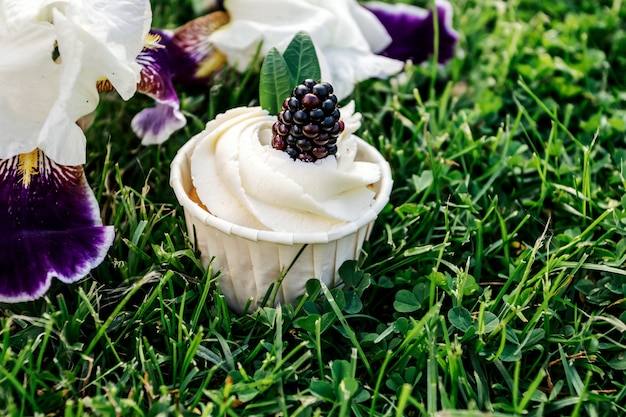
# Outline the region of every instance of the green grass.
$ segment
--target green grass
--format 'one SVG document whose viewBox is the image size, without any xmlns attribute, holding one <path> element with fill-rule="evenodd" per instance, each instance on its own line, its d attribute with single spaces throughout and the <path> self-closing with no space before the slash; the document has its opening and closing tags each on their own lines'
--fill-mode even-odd
<svg viewBox="0 0 626 417">
<path fill-rule="evenodd" d="M 626 7 L 619 1 L 458 0 L 454 5 L 462 55 L 441 69 L 432 63 L 411 67 L 402 79 L 363 82 L 353 96 L 365 120 L 360 135 L 379 149 L 391 163 L 395 183 L 390 203 L 380 216 L 361 262 L 343 265 L 344 289 L 328 289 L 309 281 L 307 294 L 295 306 L 267 307 L 240 317 L 229 311 L 215 283 L 216 271 L 204 272 L 186 234 L 183 215 L 168 184 L 169 164 L 179 147 L 219 111 L 255 101 L 258 76 L 244 77 L 229 71 L 204 90 L 194 89 L 181 94 L 189 125 L 160 147 L 142 147 L 129 129 L 130 118 L 151 100 L 139 96 L 126 103 L 112 95 L 104 96 L 94 125 L 88 132 L 88 176 L 100 203 L 105 223 L 116 225 L 116 240 L 105 262 L 81 283 L 67 287 L 56 283 L 43 301 L 0 306 L 0 408 L 8 415 L 155 415 L 414 416 L 463 417 L 494 416 L 610 416 L 626 414 L 626 178 Z M 153 0 L 156 27 L 173 27 L 193 17 L 191 1 Z"/>
</svg>

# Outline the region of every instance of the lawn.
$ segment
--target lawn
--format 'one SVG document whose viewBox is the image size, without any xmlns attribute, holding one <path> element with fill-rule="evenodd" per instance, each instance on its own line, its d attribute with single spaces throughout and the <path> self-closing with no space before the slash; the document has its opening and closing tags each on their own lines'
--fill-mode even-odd
<svg viewBox="0 0 626 417">
<path fill-rule="evenodd" d="M 104 223 L 115 225 L 116 239 L 105 261 L 80 283 L 68 286 L 55 282 L 45 298 L 34 302 L 0 305 L 0 408 L 7 415 L 62 415 L 349 416 L 626 416 L 626 148 L 626 8 L 621 1 L 454 0 L 454 26 L 460 34 L 457 56 L 443 67 L 434 61 L 407 67 L 402 77 L 361 82 L 352 96 L 364 119 L 359 135 L 380 150 L 391 165 L 395 187 L 359 262 L 345 263 L 340 272 L 346 286 L 328 289 L 311 280 L 306 293 L 295 305 L 269 306 L 239 316 L 229 310 L 216 285 L 217 270 L 204 271 L 187 235 L 183 213 L 169 185 L 169 164 L 180 147 L 218 113 L 228 108 L 257 103 L 259 77 L 254 70 L 242 75 L 228 69 L 209 86 L 179 91 L 188 125 L 160 146 L 143 147 L 129 128 L 132 116 L 153 101 L 140 94 L 126 103 L 111 93 L 104 94 L 88 136 L 86 172 L 100 205 Z M 191 0 L 152 0 L 155 27 L 173 28 L 197 16 Z"/>
</svg>

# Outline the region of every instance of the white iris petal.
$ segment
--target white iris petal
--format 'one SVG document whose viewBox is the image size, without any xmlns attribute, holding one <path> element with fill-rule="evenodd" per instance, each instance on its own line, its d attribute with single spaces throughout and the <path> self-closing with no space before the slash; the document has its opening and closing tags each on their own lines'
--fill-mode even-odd
<svg viewBox="0 0 626 417">
<path fill-rule="evenodd" d="M 64 9 L 70 0 L 2 0 L 0 3 L 0 34 L 4 30 L 11 30 L 20 29 L 25 22 L 33 22 L 37 21 L 42 22 L 52 22 L 51 14 L 53 6 L 58 9 Z"/>
<path fill-rule="evenodd" d="M 376 55 L 373 53 L 384 49 L 391 40 L 386 30 L 373 14 L 360 6 L 355 0 L 268 0 L 261 2 L 252 2 L 245 0 L 225 0 L 224 5 L 231 19 L 229 23 L 216 31 L 209 37 L 210 41 L 227 56 L 229 62 L 241 71 L 245 70 L 251 63 L 260 42 L 262 42 L 260 55 L 265 56 L 271 48 L 275 47 L 282 51 L 297 32 L 303 30 L 307 32 L 315 44 L 322 73 L 323 80 L 332 83 L 336 94 L 340 100 L 346 97 L 352 92 L 356 83 L 372 77 L 385 78 L 401 71 L 403 63 L 397 60 Z"/>
<path fill-rule="evenodd" d="M 62 68 L 50 59 L 54 46 L 54 28 L 49 23 L 27 23 L 19 33 L 11 32 L 3 35 L 0 44 L 0 54 L 3 58 L 0 63 L 0 159 L 7 159 L 18 154 L 31 152 L 38 145 L 39 133 L 50 110 L 60 93 L 59 86 L 61 78 Z"/>
<path fill-rule="evenodd" d="M 4 57 L 0 63 L 0 159 L 4 159 L 39 148 L 57 163 L 64 165 L 78 165 L 86 163 L 85 136 L 76 123 L 78 119 L 94 111 L 99 101 L 96 81 L 107 78 L 123 98 L 128 99 L 134 94 L 139 77 L 140 67 L 133 61 L 141 50 L 150 24 L 150 9 L 148 0 L 99 0 L 91 1 L 69 0 L 63 1 L 41 0 L 4 0 L 0 5 L 0 56 Z"/>
</svg>

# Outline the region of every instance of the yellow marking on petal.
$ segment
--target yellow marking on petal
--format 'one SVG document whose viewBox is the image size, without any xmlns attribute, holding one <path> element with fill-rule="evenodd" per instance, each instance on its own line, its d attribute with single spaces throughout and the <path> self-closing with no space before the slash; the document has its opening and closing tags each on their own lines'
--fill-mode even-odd
<svg viewBox="0 0 626 417">
<path fill-rule="evenodd" d="M 106 78 L 102 78 L 98 79 L 96 83 L 96 87 L 98 92 L 104 92 L 113 91 L 115 90 L 113 86 L 110 81 Z"/>
<path fill-rule="evenodd" d="M 222 52 L 215 50 L 213 54 L 209 56 L 199 63 L 195 74 L 198 78 L 202 78 L 207 77 L 213 73 L 221 68 L 226 61 L 226 56 Z"/>
<path fill-rule="evenodd" d="M 161 39 L 161 35 L 154 33 L 148 33 L 145 41 L 144 42 L 144 49 L 153 50 L 159 49 L 160 48 L 164 48 L 165 46 L 160 43 Z"/>
<path fill-rule="evenodd" d="M 30 153 L 24 154 L 20 154 L 18 157 L 18 168 L 17 166 L 18 173 L 22 178 L 22 183 L 25 188 L 29 188 L 32 176 L 40 174 L 39 173 L 40 150 L 37 148 Z"/>
</svg>

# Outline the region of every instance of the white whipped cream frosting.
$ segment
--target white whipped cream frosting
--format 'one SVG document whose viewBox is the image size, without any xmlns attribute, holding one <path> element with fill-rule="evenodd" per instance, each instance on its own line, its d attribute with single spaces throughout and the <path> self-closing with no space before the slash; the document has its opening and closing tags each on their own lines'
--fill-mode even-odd
<svg viewBox="0 0 626 417">
<path fill-rule="evenodd" d="M 337 155 L 324 158 L 313 163 L 293 160 L 284 152 L 271 148 L 272 126 L 277 119 L 259 107 L 242 107 L 229 110 L 208 123 L 205 130 L 196 137 L 197 143 L 191 158 L 191 169 L 192 181 L 200 200 L 213 215 L 236 224 L 257 229 L 284 232 L 310 232 L 329 231 L 336 227 L 355 220 L 364 214 L 373 204 L 375 192 L 368 186 L 379 181 L 381 174 L 380 167 L 374 163 L 355 160 L 357 153 L 357 137 L 353 134 L 360 126 L 360 114 L 354 112 L 353 102 L 341 108 L 345 129 L 339 137 Z"/>
</svg>

